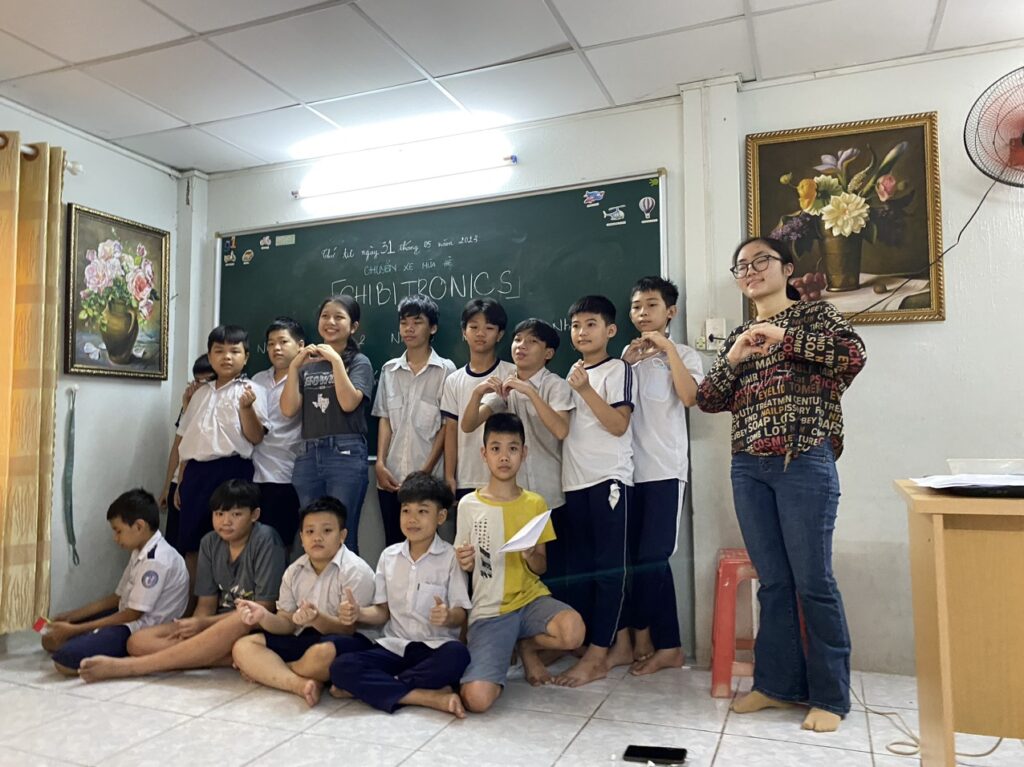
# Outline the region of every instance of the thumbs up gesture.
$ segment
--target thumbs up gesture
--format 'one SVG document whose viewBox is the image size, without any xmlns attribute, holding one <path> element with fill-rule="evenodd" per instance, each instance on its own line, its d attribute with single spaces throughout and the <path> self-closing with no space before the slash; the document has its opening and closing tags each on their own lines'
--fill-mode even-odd
<svg viewBox="0 0 1024 767">
<path fill-rule="evenodd" d="M 357 623 L 359 614 L 360 608 L 351 588 L 345 588 L 344 592 L 345 596 L 339 607 L 338 619 L 341 624 L 345 626 L 353 626 Z"/>
<path fill-rule="evenodd" d="M 438 596 L 434 596 L 435 605 L 430 612 L 430 624 L 437 626 L 443 626 L 447 625 L 449 614 L 449 608 Z"/>
<path fill-rule="evenodd" d="M 307 600 L 303 600 L 298 606 L 298 609 L 293 613 L 292 617 L 293 623 L 299 626 L 306 626 L 314 622 L 319 614 L 317 607 Z"/>
<path fill-rule="evenodd" d="M 475 566 L 475 546 L 471 543 L 467 542 L 457 547 L 456 552 L 457 560 L 461 569 L 466 572 L 471 572 Z"/>
<path fill-rule="evenodd" d="M 243 623 L 248 626 L 256 626 L 268 613 L 265 607 L 253 601 L 242 599 L 235 599 L 235 605 L 236 609 L 239 613 Z"/>
</svg>

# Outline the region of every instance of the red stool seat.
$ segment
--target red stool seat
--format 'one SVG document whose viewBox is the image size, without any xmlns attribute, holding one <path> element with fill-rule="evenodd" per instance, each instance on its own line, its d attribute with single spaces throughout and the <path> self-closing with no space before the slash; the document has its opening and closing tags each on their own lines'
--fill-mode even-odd
<svg viewBox="0 0 1024 767">
<path fill-rule="evenodd" d="M 736 610 L 738 585 L 744 581 L 757 579 L 757 574 L 745 549 L 719 549 L 713 620 L 711 664 L 712 668 L 712 697 L 724 698 L 732 696 L 732 675 L 750 676 L 753 672 L 751 663 L 736 663 L 735 658 L 736 649 L 753 649 L 753 637 L 736 639 Z"/>
</svg>

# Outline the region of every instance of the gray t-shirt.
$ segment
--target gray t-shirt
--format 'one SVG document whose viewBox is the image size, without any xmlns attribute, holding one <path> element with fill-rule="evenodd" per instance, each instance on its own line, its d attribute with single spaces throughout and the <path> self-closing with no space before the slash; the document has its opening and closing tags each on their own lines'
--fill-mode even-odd
<svg viewBox="0 0 1024 767">
<path fill-rule="evenodd" d="M 229 546 L 216 532 L 207 533 L 201 540 L 198 556 L 195 590 L 196 597 L 217 596 L 217 613 L 233 611 L 235 598 L 275 603 L 278 598 L 281 579 L 286 566 L 284 546 L 278 534 L 272 527 L 256 522 L 253 527 L 248 542 L 239 556 L 231 562 Z"/>
<path fill-rule="evenodd" d="M 364 395 L 359 406 L 351 414 L 343 411 L 337 399 L 332 364 L 324 359 L 301 366 L 299 373 L 299 388 L 302 395 L 302 437 L 307 440 L 339 435 L 366 435 L 368 416 L 372 402 L 373 374 L 371 363 L 365 355 L 357 353 L 346 369 L 353 386 Z"/>
</svg>

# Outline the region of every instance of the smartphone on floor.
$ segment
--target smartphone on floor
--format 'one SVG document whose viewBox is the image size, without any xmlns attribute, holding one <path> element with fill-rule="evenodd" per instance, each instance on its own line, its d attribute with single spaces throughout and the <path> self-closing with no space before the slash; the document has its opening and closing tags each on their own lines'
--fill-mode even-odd
<svg viewBox="0 0 1024 767">
<path fill-rule="evenodd" d="M 644 763 L 651 763 L 659 765 L 676 765 L 684 763 L 687 755 L 687 750 L 683 748 L 675 748 L 651 746 L 629 745 L 623 756 L 624 761 Z"/>
</svg>

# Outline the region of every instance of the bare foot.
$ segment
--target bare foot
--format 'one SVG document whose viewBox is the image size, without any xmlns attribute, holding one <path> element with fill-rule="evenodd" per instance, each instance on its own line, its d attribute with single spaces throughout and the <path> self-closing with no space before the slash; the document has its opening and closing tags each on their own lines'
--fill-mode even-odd
<svg viewBox="0 0 1024 767">
<path fill-rule="evenodd" d="M 603 659 L 595 659 L 584 657 L 566 671 L 554 678 L 554 684 L 562 686 L 575 688 L 606 677 L 608 668 Z"/>
<path fill-rule="evenodd" d="M 453 692 L 449 686 L 438 690 L 417 689 L 411 691 L 399 701 L 405 705 L 416 705 L 430 708 L 453 715 L 461 719 L 465 718 L 466 714 L 463 704 L 459 695 Z"/>
<path fill-rule="evenodd" d="M 605 663 L 607 670 L 619 666 L 631 665 L 634 659 L 633 652 L 628 630 L 621 630 L 617 635 L 613 646 L 609 649 Z"/>
<path fill-rule="evenodd" d="M 665 668 L 681 668 L 685 662 L 685 655 L 681 648 L 658 650 L 645 659 L 635 662 L 630 669 L 630 674 L 638 676 L 651 674 Z"/>
<path fill-rule="evenodd" d="M 127 676 L 124 669 L 126 659 L 98 655 L 83 659 L 80 664 L 79 675 L 84 681 L 91 682 Z"/>
<path fill-rule="evenodd" d="M 523 662 L 525 674 L 527 680 L 531 686 L 540 686 L 548 684 L 552 682 L 553 678 L 546 666 L 536 651 L 525 647 L 520 647 L 520 656 Z"/>
<path fill-rule="evenodd" d="M 811 708 L 804 720 L 802 728 L 806 730 L 811 730 L 817 732 L 833 732 L 837 730 L 842 719 L 839 715 L 816 708 Z"/>
<path fill-rule="evenodd" d="M 244 680 L 250 683 L 256 683 L 256 680 L 244 672 L 236 663 L 232 662 L 231 667 L 235 669 Z"/>
<path fill-rule="evenodd" d="M 638 664 L 650 659 L 656 651 L 652 641 L 649 629 L 638 629 L 634 631 L 633 642 L 633 663 L 634 667 Z"/>
<path fill-rule="evenodd" d="M 733 712 L 740 713 L 749 713 L 768 708 L 778 708 L 783 709 L 793 707 L 795 704 L 771 698 L 758 691 L 751 691 L 742 697 L 734 701 L 730 707 Z"/>
<path fill-rule="evenodd" d="M 302 685 L 300 696 L 304 698 L 308 706 L 312 708 L 317 705 L 322 694 L 324 687 L 323 683 L 313 679 L 309 679 Z"/>
<path fill-rule="evenodd" d="M 352 694 L 346 690 L 337 687 L 332 684 L 329 690 L 329 694 L 333 697 L 341 699 L 346 698 L 353 698 Z"/>
</svg>

